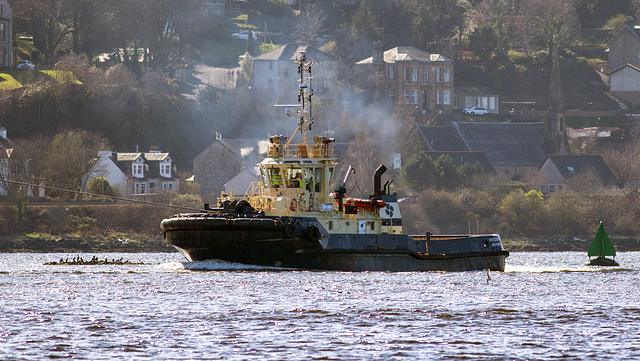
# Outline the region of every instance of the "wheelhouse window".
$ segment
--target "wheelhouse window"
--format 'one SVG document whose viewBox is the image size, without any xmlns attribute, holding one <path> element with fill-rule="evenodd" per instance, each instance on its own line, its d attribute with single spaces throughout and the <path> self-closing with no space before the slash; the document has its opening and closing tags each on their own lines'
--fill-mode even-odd
<svg viewBox="0 0 640 361">
<path fill-rule="evenodd" d="M 289 188 L 302 188 L 303 186 L 303 181 L 304 183 L 302 169 L 300 168 L 287 168 L 286 171 L 286 187 Z"/>
<path fill-rule="evenodd" d="M 267 179 L 271 186 L 272 187 L 277 189 L 281 187 L 282 187 L 282 176 L 279 168 L 267 168 L 266 173 L 267 178 L 265 181 L 265 185 L 267 185 Z"/>
<path fill-rule="evenodd" d="M 312 180 L 313 184 L 313 190 L 316 192 L 321 192 L 322 182 L 323 169 L 321 168 L 315 168 L 313 172 L 313 176 Z"/>
</svg>

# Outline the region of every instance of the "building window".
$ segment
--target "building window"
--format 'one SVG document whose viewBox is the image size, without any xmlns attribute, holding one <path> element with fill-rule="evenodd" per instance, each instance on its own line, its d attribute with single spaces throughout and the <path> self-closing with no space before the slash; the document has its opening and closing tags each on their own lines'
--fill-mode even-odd
<svg viewBox="0 0 640 361">
<path fill-rule="evenodd" d="M 395 101 L 395 89 L 391 88 L 390 90 L 389 88 L 389 101 L 392 103 L 396 102 Z"/>
<path fill-rule="evenodd" d="M 546 193 L 546 185 L 541 185 L 540 187 L 540 191 L 543 193 Z"/>
<path fill-rule="evenodd" d="M 143 170 L 144 168 L 142 164 L 133 164 L 133 167 L 132 172 L 134 176 L 143 176 Z"/>
<path fill-rule="evenodd" d="M 141 183 L 140 193 L 143 194 L 147 193 L 146 192 L 146 185 L 145 183 Z"/>
<path fill-rule="evenodd" d="M 437 68 L 437 82 L 443 82 L 447 83 L 450 82 L 450 68 Z"/>
<path fill-rule="evenodd" d="M 448 90 L 438 90 L 437 93 L 437 104 L 442 105 L 450 105 L 450 91 Z"/>
<path fill-rule="evenodd" d="M 135 183 L 135 187 L 134 194 L 139 194 L 140 186 L 140 184 L 139 183 Z"/>
<path fill-rule="evenodd" d="M 563 190 L 563 186 L 562 184 L 558 184 L 557 187 L 557 191 L 559 192 Z"/>
<path fill-rule="evenodd" d="M 496 108 L 496 98 L 494 97 L 490 97 L 489 100 L 489 109 L 491 110 L 495 110 Z"/>
<path fill-rule="evenodd" d="M 171 170 L 171 165 L 169 164 L 162 164 L 160 165 L 161 169 L 161 174 L 164 176 L 170 176 Z"/>
<path fill-rule="evenodd" d="M 407 89 L 404 91 L 405 103 L 408 104 L 417 104 L 418 102 L 417 90 L 415 89 Z"/>
<path fill-rule="evenodd" d="M 412 67 L 405 67 L 405 82 L 417 82 L 418 80 L 418 68 Z"/>
<path fill-rule="evenodd" d="M 428 74 L 429 70 L 430 69 L 426 68 L 424 69 L 423 70 L 423 83 L 428 83 Z"/>
<path fill-rule="evenodd" d="M 549 192 L 552 193 L 556 191 L 556 185 L 554 184 L 550 184 L 549 187 Z"/>
<path fill-rule="evenodd" d="M 395 67 L 393 65 L 389 67 L 389 79 L 394 79 L 395 77 L 395 73 L 394 75 L 395 71 Z"/>
<path fill-rule="evenodd" d="M 0 41 L 6 41 L 6 34 L 5 32 L 6 28 L 5 23 L 0 23 Z"/>
</svg>

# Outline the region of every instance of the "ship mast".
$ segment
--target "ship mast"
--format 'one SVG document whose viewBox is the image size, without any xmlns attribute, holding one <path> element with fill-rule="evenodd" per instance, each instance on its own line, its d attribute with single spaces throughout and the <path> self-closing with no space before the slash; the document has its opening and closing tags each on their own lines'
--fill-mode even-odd
<svg viewBox="0 0 640 361">
<path fill-rule="evenodd" d="M 313 92 L 311 84 L 312 79 L 311 74 L 312 61 L 307 61 L 306 52 L 301 52 L 301 58 L 295 61 L 298 65 L 298 72 L 300 75 L 298 101 L 301 105 L 301 110 L 299 110 L 299 122 L 294 134 L 289 139 L 286 145 L 291 145 L 295 136 L 299 131 L 301 138 L 300 144 L 309 144 L 309 134 L 313 123 L 311 99 L 313 95 Z"/>
</svg>

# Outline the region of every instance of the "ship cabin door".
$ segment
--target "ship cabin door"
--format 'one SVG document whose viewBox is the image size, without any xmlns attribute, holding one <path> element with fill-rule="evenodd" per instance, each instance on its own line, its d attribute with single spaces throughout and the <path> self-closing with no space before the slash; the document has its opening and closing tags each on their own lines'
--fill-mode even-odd
<svg viewBox="0 0 640 361">
<path fill-rule="evenodd" d="M 358 233 L 361 234 L 365 234 L 366 232 L 366 221 L 364 220 L 360 220 L 358 223 Z"/>
</svg>

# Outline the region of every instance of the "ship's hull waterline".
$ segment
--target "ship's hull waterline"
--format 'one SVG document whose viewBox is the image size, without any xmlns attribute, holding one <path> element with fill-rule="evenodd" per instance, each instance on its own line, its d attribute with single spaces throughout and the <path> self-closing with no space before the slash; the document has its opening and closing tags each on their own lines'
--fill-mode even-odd
<svg viewBox="0 0 640 361">
<path fill-rule="evenodd" d="M 256 229 L 256 221 L 244 231 L 238 225 L 228 226 L 225 230 L 221 227 L 223 220 L 216 220 L 220 226 L 214 226 L 214 219 L 207 220 L 213 229 L 195 229 L 191 227 L 179 227 L 187 223 L 186 219 L 175 218 L 170 222 L 163 223 L 166 241 L 177 249 L 190 261 L 200 261 L 214 259 L 237 263 L 270 267 L 317 270 L 410 272 L 415 271 L 463 271 L 489 269 L 495 271 L 505 271 L 505 260 L 509 253 L 503 250 L 473 251 L 450 254 L 428 254 L 409 249 L 395 249 L 375 248 L 376 244 L 383 244 L 384 240 L 377 241 L 367 249 L 343 248 L 324 249 L 313 232 L 296 229 L 294 233 L 285 225 L 277 227 L 271 225 L 273 220 L 267 220 L 265 229 Z M 377 237 L 405 237 L 407 242 L 426 242 L 415 240 L 407 235 L 382 235 Z M 462 241 L 472 238 L 481 243 L 491 236 L 476 236 L 457 239 Z M 226 221 L 230 224 L 234 224 L 233 220 Z M 243 224 L 251 224 L 245 220 Z"/>
</svg>

